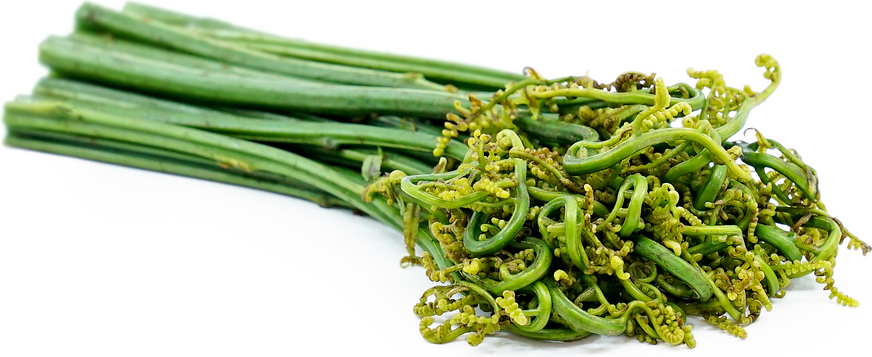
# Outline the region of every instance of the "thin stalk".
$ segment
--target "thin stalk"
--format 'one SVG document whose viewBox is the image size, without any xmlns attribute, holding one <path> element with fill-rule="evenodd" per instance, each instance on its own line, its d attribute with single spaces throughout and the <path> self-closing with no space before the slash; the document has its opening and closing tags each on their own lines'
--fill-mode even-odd
<svg viewBox="0 0 872 357">
<path fill-rule="evenodd" d="M 116 90 L 87 83 L 63 78 L 49 77 L 40 80 L 33 90 L 31 97 L 40 100 L 58 101 L 68 103 L 76 103 L 89 106 L 98 106 L 102 108 L 116 108 L 128 114 L 149 113 L 151 117 L 159 118 L 168 116 L 189 118 L 193 121 L 199 120 L 208 121 L 242 118 L 247 118 L 284 121 L 315 121 L 308 117 L 286 116 L 273 113 L 247 109 L 233 108 L 208 108 L 186 104 L 128 92 Z"/>
<path fill-rule="evenodd" d="M 187 162 L 176 158 L 151 155 L 129 151 L 120 150 L 116 147 L 108 147 L 94 144 L 94 139 L 85 139 L 92 144 L 84 144 L 71 141 L 64 141 L 50 135 L 44 136 L 40 133 L 12 132 L 5 139 L 5 145 L 32 150 L 74 157 L 101 162 L 207 180 L 262 190 L 286 195 L 306 200 L 317 204 L 323 207 L 334 207 L 353 208 L 349 204 L 319 190 L 307 188 L 302 188 L 295 184 L 248 175 L 243 172 L 235 172 L 222 168 L 216 164 L 210 166 L 197 162 Z"/>
<path fill-rule="evenodd" d="M 568 146 L 580 141 L 596 142 L 600 140 L 599 135 L 597 131 L 587 126 L 565 122 L 558 120 L 547 119 L 543 116 L 534 121 L 527 111 L 519 111 L 519 116 L 512 122 L 526 133 L 535 138 L 547 144 L 562 146 Z"/>
<path fill-rule="evenodd" d="M 359 167 L 368 156 L 378 155 L 382 156 L 381 166 L 385 169 L 390 170 L 398 170 L 402 171 L 408 175 L 414 175 L 431 173 L 433 167 L 423 163 L 407 156 L 393 152 L 383 151 L 380 154 L 378 150 L 369 148 L 357 147 L 345 149 L 332 150 L 313 146 L 300 147 L 305 156 L 315 155 L 319 161 L 336 159 L 353 162 Z"/>
<path fill-rule="evenodd" d="M 107 35 L 91 32 L 86 29 L 79 29 L 66 37 L 69 41 L 126 54 L 131 56 L 144 58 L 157 62 L 161 62 L 208 72 L 220 72 L 237 75 L 244 77 L 293 80 L 303 83 L 314 84 L 325 84 L 329 82 L 308 78 L 303 78 L 279 74 L 260 69 L 252 69 L 239 66 L 230 66 L 226 63 L 189 54 L 161 49 L 160 47 L 127 40 Z"/>
<path fill-rule="evenodd" d="M 239 45 L 252 49 L 284 56 L 313 60 L 324 62 L 396 72 L 410 72 L 421 73 L 426 77 L 440 82 L 463 86 L 483 87 L 490 90 L 503 89 L 509 82 L 525 80 L 527 76 L 487 68 L 444 61 L 368 51 L 321 44 L 275 36 L 210 19 L 204 19 L 136 3 L 129 3 L 123 9 L 124 13 L 139 15 L 161 23 L 190 31 L 209 38 Z"/>
<path fill-rule="evenodd" d="M 90 3 L 84 3 L 77 12 L 76 17 L 78 26 L 91 30 L 104 31 L 117 36 L 131 38 L 144 42 L 244 67 L 263 70 L 301 78 L 307 78 L 323 81 L 355 85 L 402 88 L 414 88 L 436 90 L 444 90 L 444 86 L 425 80 L 422 75 L 416 73 L 398 74 L 389 72 L 331 64 L 278 56 L 211 39 L 175 28 L 133 13 L 122 13 Z"/>
<path fill-rule="evenodd" d="M 22 129 L 26 130 L 49 131 L 107 139 L 166 149 L 213 160 L 221 165 L 251 172 L 260 171 L 286 176 L 294 180 L 308 184 L 343 199 L 349 196 L 358 196 L 364 193 L 360 185 L 318 163 L 291 153 L 260 144 L 252 143 L 237 139 L 171 124 L 133 119 L 98 113 L 85 113 L 49 103 L 31 103 L 13 102 L 7 104 L 4 120 L 10 130 Z"/>
<path fill-rule="evenodd" d="M 128 54 L 118 51 L 111 44 L 100 47 L 53 35 L 40 45 L 40 60 L 56 72 L 69 76 L 163 96 L 226 105 L 239 105 L 273 109 L 299 111 L 321 114 L 351 116 L 365 116 L 375 113 L 412 116 L 426 118 L 444 119 L 446 113 L 454 112 L 454 101 L 468 102 L 464 97 L 452 93 L 428 90 L 324 84 L 315 84 L 289 78 L 255 78 L 227 72 L 207 71 Z M 167 56 L 177 55 L 154 47 L 152 51 L 164 51 Z"/>
<path fill-rule="evenodd" d="M 410 131 L 419 131 L 434 135 L 442 136 L 442 130 L 444 130 L 444 126 L 437 126 L 430 123 L 412 118 L 404 118 L 396 116 L 378 116 L 366 122 L 367 125 L 394 128 Z"/>
<path fill-rule="evenodd" d="M 331 122 L 306 122 L 290 120 L 269 120 L 239 117 L 234 115 L 187 106 L 175 105 L 168 102 L 135 95 L 132 101 L 127 101 L 123 93 L 68 81 L 44 80 L 36 89 L 36 94 L 49 93 L 51 102 L 63 103 L 68 107 L 86 113 L 102 113 L 131 118 L 172 123 L 257 141 L 315 145 L 330 149 L 334 149 L 344 145 L 364 145 L 427 152 L 432 152 L 437 142 L 437 136 L 419 132 L 409 132 L 401 130 L 363 125 Z M 445 152 L 447 156 L 457 159 L 462 159 L 468 150 L 467 146 L 452 140 Z M 52 89 L 60 86 L 64 91 Z"/>
</svg>

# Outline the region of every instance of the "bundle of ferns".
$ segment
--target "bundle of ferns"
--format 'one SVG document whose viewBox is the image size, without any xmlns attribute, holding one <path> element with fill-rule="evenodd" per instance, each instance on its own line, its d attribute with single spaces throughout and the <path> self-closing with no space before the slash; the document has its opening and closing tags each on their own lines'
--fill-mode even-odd
<svg viewBox="0 0 872 357">
<path fill-rule="evenodd" d="M 717 71 L 687 71 L 696 84 L 669 84 L 653 74 L 629 72 L 606 84 L 584 76 L 547 79 L 530 69 L 519 75 L 470 66 L 307 43 L 132 3 L 120 13 L 87 3 L 77 12 L 78 29 L 68 37 L 51 37 L 40 46 L 41 59 L 56 76 L 42 80 L 31 95 L 6 103 L 7 145 L 263 189 L 367 214 L 403 232 L 408 254 L 401 264 L 421 266 L 436 286 L 426 291 L 414 307 L 424 339 L 441 344 L 464 335 L 471 346 L 500 331 L 546 340 L 577 340 L 593 334 L 634 336 L 643 342 L 696 345 L 687 317 L 695 315 L 742 339 L 747 326 L 772 307 L 771 297 L 783 297 L 790 281 L 812 273 L 838 303 L 855 307 L 860 303 L 835 288 L 832 276 L 839 245 L 848 240 L 847 247 L 866 254 L 871 249 L 828 213 L 819 197 L 817 172 L 794 151 L 757 131 L 754 143 L 728 140 L 745 127 L 750 112 L 774 91 L 782 79 L 779 64 L 767 54 L 755 58 L 770 84 L 760 92 L 729 87 Z"/>
</svg>

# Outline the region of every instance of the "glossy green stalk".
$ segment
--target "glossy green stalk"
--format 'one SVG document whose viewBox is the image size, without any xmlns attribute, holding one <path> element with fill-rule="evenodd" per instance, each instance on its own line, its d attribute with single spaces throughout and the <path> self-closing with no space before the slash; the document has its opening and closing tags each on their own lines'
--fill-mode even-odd
<svg viewBox="0 0 872 357">
<path fill-rule="evenodd" d="M 123 111 L 127 116 L 134 115 L 142 119 L 164 121 L 171 119 L 178 122 L 207 122 L 240 119 L 258 119 L 280 121 L 308 121 L 331 122 L 326 120 L 314 120 L 313 116 L 299 117 L 293 117 L 247 109 L 233 108 L 210 108 L 192 105 L 124 91 L 112 89 L 80 81 L 53 77 L 48 77 L 40 80 L 34 88 L 30 97 L 36 100 L 53 101 L 109 110 Z"/>
<path fill-rule="evenodd" d="M 245 118 L 156 99 L 133 95 L 69 81 L 43 80 L 35 91 L 51 102 L 61 103 L 84 113 L 104 113 L 118 116 L 171 123 L 257 141 L 314 145 L 332 149 L 347 145 L 364 145 L 427 152 L 432 152 L 436 144 L 436 136 L 418 132 L 409 132 L 396 129 L 374 127 L 365 125 L 330 122 L 307 122 L 291 120 L 276 120 Z M 453 140 L 445 150 L 445 154 L 456 159 L 462 159 L 468 150 L 466 146 Z"/>
<path fill-rule="evenodd" d="M 244 77 L 268 79 L 280 79 L 308 84 L 326 84 L 330 82 L 273 73 L 265 70 L 248 68 L 236 65 L 230 65 L 219 61 L 181 52 L 172 51 L 156 46 L 133 41 L 108 35 L 91 32 L 86 29 L 79 29 L 66 37 L 68 41 L 90 46 L 108 51 L 112 51 L 132 57 L 140 57 L 150 61 L 212 73 L 222 73 Z"/>
<path fill-rule="evenodd" d="M 272 54 L 357 67 L 369 68 L 393 72 L 407 72 L 420 73 L 430 79 L 459 86 L 468 86 L 486 88 L 490 90 L 502 89 L 508 82 L 525 80 L 526 76 L 480 67 L 444 61 L 368 51 L 327 45 L 269 35 L 211 19 L 204 19 L 136 3 L 128 3 L 124 8 L 123 13 L 134 14 L 225 43 L 229 43 Z"/>
<path fill-rule="evenodd" d="M 127 145 L 127 150 L 122 150 L 116 145 L 99 145 L 104 143 L 100 140 L 84 137 L 80 142 L 60 140 L 56 135 L 47 135 L 43 133 L 11 132 L 5 139 L 5 145 L 32 150 L 74 157 L 101 162 L 213 181 L 278 193 L 310 201 L 324 207 L 335 207 L 352 208 L 347 203 L 321 191 L 309 188 L 300 188 L 298 184 L 275 178 L 258 177 L 241 171 L 235 172 L 222 167 L 216 163 L 208 165 L 195 161 L 186 161 L 173 157 L 153 155 L 149 147 L 140 147 L 138 151 L 136 145 Z"/>
<path fill-rule="evenodd" d="M 803 193 L 808 198 L 814 201 L 819 198 L 819 192 L 817 192 L 816 179 L 812 171 L 806 171 L 802 168 L 792 163 L 787 162 L 766 153 L 750 152 L 744 152 L 742 158 L 743 161 L 754 168 L 760 175 L 761 181 L 764 185 L 770 182 L 769 178 L 765 173 L 765 168 L 773 169 L 795 184 Z M 783 193 L 779 187 L 776 191 L 777 184 L 773 186 L 773 191 L 779 199 L 786 203 L 791 203 L 791 199 Z"/>
<path fill-rule="evenodd" d="M 792 233 L 785 232 L 776 227 L 763 224 L 758 224 L 755 230 L 755 235 L 761 240 L 772 245 L 779 250 L 779 252 L 789 259 L 791 261 L 797 261 L 801 260 L 803 256 L 802 253 L 793 242 L 795 241 L 795 235 Z M 792 239 L 789 235 L 793 235 Z"/>
<path fill-rule="evenodd" d="M 303 154 L 319 161 L 328 161 L 335 160 L 339 161 L 350 162 L 359 168 L 368 156 L 378 156 L 382 157 L 381 165 L 386 171 L 391 170 L 400 170 L 409 175 L 413 175 L 430 173 L 433 167 L 407 156 L 394 152 L 384 151 L 380 152 L 374 149 L 362 147 L 353 147 L 345 149 L 328 149 L 320 147 L 310 146 L 299 147 Z"/>
<path fill-rule="evenodd" d="M 407 118 L 395 116 L 378 116 L 366 122 L 367 125 L 401 129 L 409 131 L 419 131 L 433 135 L 442 136 L 442 131 L 445 126 L 436 126 L 427 121 L 422 120 L 418 120 L 414 118 Z M 460 141 L 463 141 L 463 137 L 459 137 Z"/>
<path fill-rule="evenodd" d="M 579 141 L 599 141 L 599 136 L 597 131 L 587 126 L 564 122 L 557 119 L 548 119 L 540 117 L 538 120 L 532 120 L 528 112 L 521 112 L 518 117 L 512 122 L 526 133 L 548 145 L 567 146 Z"/>
<path fill-rule="evenodd" d="M 644 237 L 638 236 L 633 250 L 640 255 L 652 261 L 665 270 L 669 272 L 677 278 L 688 284 L 695 293 L 694 297 L 703 301 L 707 300 L 712 296 L 713 291 L 705 276 L 701 271 L 679 257 L 675 255 L 672 251 L 660 244 Z"/>
<path fill-rule="evenodd" d="M 347 196 L 360 196 L 363 192 L 360 185 L 318 163 L 290 153 L 263 145 L 166 123 L 139 120 L 93 112 L 84 112 L 45 102 L 26 103 L 22 102 L 7 103 L 4 121 L 11 130 L 21 129 L 35 131 L 46 131 L 86 136 L 119 141 L 171 150 L 212 160 L 223 166 L 231 167 L 245 171 L 262 171 L 289 177 L 296 181 L 303 182 L 343 199 Z"/>
<path fill-rule="evenodd" d="M 428 90 L 325 84 L 318 84 L 285 77 L 272 79 L 241 76 L 237 73 L 204 71 L 199 69 L 127 54 L 116 50 L 110 45 L 98 46 L 61 37 L 50 37 L 40 45 L 40 60 L 55 71 L 68 76 L 86 79 L 143 92 L 202 102 L 308 112 L 318 114 L 353 116 L 362 116 L 374 113 L 404 115 L 427 118 L 444 119 L 446 113 L 454 111 L 454 101 L 466 102 L 466 98 L 452 93 Z M 165 56 L 172 56 L 177 54 L 153 47 L 152 51 L 163 51 Z"/>
<path fill-rule="evenodd" d="M 664 176 L 664 181 L 669 182 L 675 182 L 678 178 L 687 174 L 694 174 L 713 161 L 712 160 L 711 155 L 708 149 L 703 149 L 700 153 L 674 166 L 668 170 Z"/>
<path fill-rule="evenodd" d="M 709 177 L 704 186 L 697 194 L 693 201 L 693 206 L 698 210 L 705 210 L 706 208 L 705 204 L 708 203 L 713 202 L 719 193 L 727 178 L 727 167 L 724 165 L 715 165 L 712 169 Z"/>
<path fill-rule="evenodd" d="M 729 168 L 729 172 L 743 182 L 751 182 L 752 178 L 749 172 L 745 171 L 733 160 L 722 146 L 711 137 L 696 130 L 683 128 L 667 128 L 669 129 L 653 130 L 627 140 L 610 149 L 603 153 L 598 153 L 590 155 L 579 150 L 588 150 L 583 147 L 581 142 L 571 146 L 564 157 L 564 167 L 567 172 L 574 175 L 581 175 L 598 171 L 609 168 L 624 159 L 633 155 L 646 148 L 663 143 L 681 141 L 690 141 L 701 145 L 712 153 L 719 164 L 724 164 Z"/>
<path fill-rule="evenodd" d="M 443 86 L 427 81 L 419 74 L 411 73 L 403 74 L 337 65 L 277 56 L 214 40 L 175 28 L 136 14 L 118 12 L 90 3 L 84 3 L 77 12 L 76 17 L 78 27 L 110 33 L 116 36 L 129 38 L 159 46 L 171 48 L 175 50 L 221 61 L 225 63 L 292 76 L 336 83 L 369 86 L 442 90 Z"/>
</svg>

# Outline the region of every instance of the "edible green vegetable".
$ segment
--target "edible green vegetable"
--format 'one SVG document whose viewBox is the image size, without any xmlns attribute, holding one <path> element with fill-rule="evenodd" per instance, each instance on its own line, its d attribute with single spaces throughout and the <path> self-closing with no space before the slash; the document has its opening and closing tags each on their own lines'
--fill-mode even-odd
<svg viewBox="0 0 872 357">
<path fill-rule="evenodd" d="M 50 37 L 40 45 L 40 58 L 57 76 L 41 80 L 31 94 L 5 104 L 6 145 L 257 188 L 364 213 L 403 233 L 408 252 L 402 264 L 423 266 L 429 279 L 440 284 L 426 291 L 414 308 L 422 337 L 433 343 L 447 343 L 466 333 L 469 344 L 477 345 L 488 335 L 506 331 L 534 339 L 569 341 L 594 334 L 635 336 L 641 341 L 696 346 L 687 315 L 697 315 L 735 336 L 746 337 L 744 328 L 772 306 L 770 297 L 783 297 L 789 280 L 813 273 L 838 302 L 855 307 L 860 303 L 836 289 L 832 277 L 838 246 L 848 237 L 848 248 L 869 252 L 872 248 L 851 234 L 822 204 L 816 171 L 786 146 L 759 133 L 754 144 L 728 141 L 745 126 L 751 110 L 771 95 L 782 79 L 779 63 L 766 54 L 755 59 L 770 84 L 760 92 L 727 87 L 718 71 L 687 71 L 697 84 L 669 84 L 654 75 L 628 72 L 605 84 L 584 76 L 546 79 L 529 69 L 524 76 L 457 64 L 289 40 L 213 20 L 201 19 L 139 4 L 129 4 L 122 13 L 87 3 L 76 13 L 77 29 L 67 37 Z M 449 314 L 440 324 L 432 317 Z"/>
</svg>

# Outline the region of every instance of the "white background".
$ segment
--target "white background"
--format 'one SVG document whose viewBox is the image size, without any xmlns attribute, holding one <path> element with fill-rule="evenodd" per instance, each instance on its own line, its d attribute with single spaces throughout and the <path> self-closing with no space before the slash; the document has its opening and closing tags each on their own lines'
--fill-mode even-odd
<svg viewBox="0 0 872 357">
<path fill-rule="evenodd" d="M 398 355 L 448 355 L 615 354 L 620 355 L 736 351 L 790 355 L 861 348 L 868 340 L 872 318 L 872 257 L 864 259 L 856 251 L 840 250 L 835 286 L 863 302 L 859 309 L 837 306 L 810 276 L 793 282 L 784 298 L 747 329 L 749 336 L 744 342 L 697 320 L 692 320 L 698 348 L 650 346 L 622 337 L 592 337 L 575 343 L 538 343 L 500 333 L 473 349 L 462 339 L 446 345 L 430 345 L 420 337 L 412 306 L 429 284 L 421 268 L 401 269 L 398 263 L 404 252 L 401 235 L 370 219 L 273 194 L 203 181 L 0 147 L 0 356 L 143 356 L 150 355 L 271 356 L 322 353 Z M 656 3 L 551 3 L 544 1 L 518 3 L 441 1 L 432 3 L 367 1 L 181 1 L 153 0 L 153 4 L 284 35 L 333 44 L 459 61 L 514 71 L 530 65 L 547 77 L 586 74 L 606 81 L 627 70 L 659 73 L 668 83 L 687 81 L 685 68 L 719 69 L 732 87 L 747 84 L 760 91 L 766 83 L 752 61 L 759 52 L 771 53 L 783 65 L 783 84 L 766 103 L 752 112 L 749 125 L 795 149 L 820 173 L 822 200 L 853 232 L 871 242 L 869 169 L 870 137 L 870 13 L 867 4 L 834 1 L 770 5 L 762 1 Z M 0 99 L 9 100 L 28 91 L 47 71 L 37 63 L 37 44 L 48 35 L 69 33 L 77 1 L 4 1 L 0 7 L 3 54 L 0 58 Z M 119 9 L 123 1 L 105 0 L 99 3 Z"/>
</svg>

